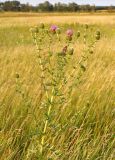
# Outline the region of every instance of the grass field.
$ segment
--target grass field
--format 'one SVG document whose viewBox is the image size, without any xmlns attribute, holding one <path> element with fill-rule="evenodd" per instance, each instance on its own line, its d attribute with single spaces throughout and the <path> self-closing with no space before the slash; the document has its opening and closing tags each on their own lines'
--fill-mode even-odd
<svg viewBox="0 0 115 160">
<path fill-rule="evenodd" d="M 70 15 L 52 15 L 46 14 L 42 15 L 32 15 L 28 14 L 24 15 L 10 13 L 5 15 L 1 13 L 0 16 L 0 160 L 115 160 L 114 151 L 115 142 L 114 135 L 115 101 L 114 86 L 115 86 L 114 79 L 115 73 L 114 69 L 115 39 L 115 15 L 80 15 L 74 14 Z M 40 103 L 42 102 L 41 97 L 42 92 L 40 74 L 40 66 L 38 62 L 36 50 L 30 31 L 30 28 L 39 24 L 40 22 L 44 23 L 46 28 L 49 29 L 51 24 L 57 24 L 61 30 L 61 44 L 59 43 L 54 35 L 51 49 L 55 55 L 62 48 L 66 45 L 64 38 L 66 30 L 69 28 L 73 29 L 74 33 L 80 30 L 80 36 L 77 40 L 74 34 L 73 41 L 74 53 L 69 61 L 70 63 L 64 71 L 67 76 L 73 71 L 73 66 L 78 62 L 84 51 L 84 25 L 86 22 L 89 26 L 86 33 L 88 37 L 87 43 L 89 44 L 98 29 L 101 33 L 101 38 L 95 45 L 93 54 L 91 54 L 86 63 L 86 70 L 80 78 L 80 81 L 74 87 L 71 97 L 71 103 L 53 104 L 50 115 L 47 115 L 47 107 L 42 106 Z M 42 56 L 48 52 L 48 39 L 45 39 L 41 44 L 43 48 Z M 66 91 L 69 85 L 66 85 L 64 90 L 60 90 L 66 95 Z M 45 133 L 42 133 L 44 129 L 44 124 L 48 123 Z M 76 82 L 77 72 L 76 70 L 74 78 Z M 42 139 L 44 139 L 44 143 L 42 144 Z M 41 150 L 41 145 L 42 147 L 42 153 Z"/>
</svg>

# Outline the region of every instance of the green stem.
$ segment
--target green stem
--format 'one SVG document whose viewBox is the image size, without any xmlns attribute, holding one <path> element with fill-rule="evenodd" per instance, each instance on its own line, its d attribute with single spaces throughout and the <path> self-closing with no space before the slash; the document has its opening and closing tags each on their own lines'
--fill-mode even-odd
<svg viewBox="0 0 115 160">
<path fill-rule="evenodd" d="M 40 153 L 43 154 L 43 150 L 45 138 L 45 136 L 48 124 L 48 119 L 46 119 L 43 130 L 43 135 L 41 139 L 41 146 Z M 53 87 L 52 92 L 51 101 L 49 102 L 51 102 L 48 109 L 47 114 L 48 118 L 49 117 L 51 112 L 53 99 L 54 99 L 53 92 L 54 92 L 54 88 Z"/>
</svg>

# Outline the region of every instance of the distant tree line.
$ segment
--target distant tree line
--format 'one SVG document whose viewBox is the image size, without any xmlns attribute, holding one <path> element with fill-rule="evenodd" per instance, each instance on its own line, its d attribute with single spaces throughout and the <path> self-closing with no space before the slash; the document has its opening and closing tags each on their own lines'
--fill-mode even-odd
<svg viewBox="0 0 115 160">
<path fill-rule="evenodd" d="M 66 4 L 64 3 L 58 2 L 60 3 L 55 3 L 54 5 L 47 1 L 46 1 L 43 3 L 41 3 L 35 6 L 30 5 L 29 3 L 25 4 L 22 4 L 18 1 L 13 0 L 15 1 L 10 1 L 0 2 L 0 11 L 13 11 L 28 12 L 32 12 L 30 11 L 37 12 L 94 12 L 100 10 L 106 10 L 111 11 L 115 10 L 115 6 L 102 6 L 88 5 L 90 4 L 84 5 L 79 5 L 73 2 L 71 3 Z"/>
</svg>

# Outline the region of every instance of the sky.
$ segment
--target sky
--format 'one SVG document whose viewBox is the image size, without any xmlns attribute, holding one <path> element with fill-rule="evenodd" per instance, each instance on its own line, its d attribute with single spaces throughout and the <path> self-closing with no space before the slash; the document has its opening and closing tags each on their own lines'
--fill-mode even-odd
<svg viewBox="0 0 115 160">
<path fill-rule="evenodd" d="M 48 0 L 50 2 L 54 4 L 55 3 L 59 2 L 63 3 L 76 2 L 78 4 L 93 4 L 97 5 L 106 6 L 114 5 L 115 7 L 115 0 Z M 27 3 L 28 2 L 30 4 L 35 5 L 43 2 L 47 0 L 18 0 L 19 1 L 22 3 Z M 0 0 L 0 2 L 6 1 L 4 0 Z"/>
</svg>

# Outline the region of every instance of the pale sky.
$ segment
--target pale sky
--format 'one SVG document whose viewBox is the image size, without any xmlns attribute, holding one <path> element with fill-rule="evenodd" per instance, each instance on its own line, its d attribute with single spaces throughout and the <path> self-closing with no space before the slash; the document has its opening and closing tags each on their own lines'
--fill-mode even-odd
<svg viewBox="0 0 115 160">
<path fill-rule="evenodd" d="M 115 7 L 115 0 L 48 0 L 49 2 L 54 3 L 60 2 L 63 3 L 76 2 L 78 4 L 92 4 L 105 6 L 108 5 L 114 5 Z M 41 3 L 47 0 L 18 0 L 22 3 L 27 3 L 27 2 L 34 5 Z M 5 0 L 0 0 L 0 2 L 7 1 Z"/>
</svg>

